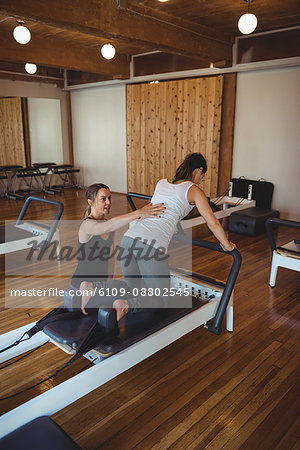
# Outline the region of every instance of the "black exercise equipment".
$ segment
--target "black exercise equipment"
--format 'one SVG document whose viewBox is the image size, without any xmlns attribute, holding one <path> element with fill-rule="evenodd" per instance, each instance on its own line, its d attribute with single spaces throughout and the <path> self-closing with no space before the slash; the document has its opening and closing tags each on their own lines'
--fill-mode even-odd
<svg viewBox="0 0 300 450">
<path fill-rule="evenodd" d="M 7 191 L 7 197 L 14 200 L 20 199 L 24 199 L 26 195 L 35 192 L 42 192 L 42 185 L 41 181 L 42 173 L 35 167 L 27 167 L 23 168 L 19 168 L 13 169 L 8 180 Z"/>
<path fill-rule="evenodd" d="M 80 172 L 80 169 L 75 168 L 70 164 L 63 164 L 61 165 L 56 165 L 51 167 L 51 170 L 49 184 L 49 189 L 58 189 L 62 190 L 68 188 L 77 188 L 79 187 L 75 177 L 75 174 Z M 59 180 L 61 184 L 56 184 Z M 55 178 L 57 180 L 55 183 Z"/>
<path fill-rule="evenodd" d="M 250 236 L 256 236 L 266 232 L 266 226 L 265 226 L 267 219 L 272 218 L 270 217 L 278 218 L 280 215 L 279 211 L 262 208 L 253 207 L 251 208 L 245 209 L 239 212 L 232 213 L 229 217 L 229 227 L 230 231 Z"/>
<path fill-rule="evenodd" d="M 190 239 L 182 233 L 178 233 L 173 238 L 184 243 L 227 254 L 234 257 L 226 283 L 180 269 L 171 269 L 171 286 L 175 287 L 177 296 L 180 288 L 188 289 L 191 307 L 176 306 L 176 296 L 170 296 L 170 307 L 166 309 L 147 309 L 134 313 L 129 313 L 117 323 L 115 310 L 108 308 L 100 308 L 85 317 L 80 310 L 71 312 L 58 307 L 28 329 L 24 327 L 4 335 L 2 341 L 4 360 L 20 355 L 25 351 L 36 348 L 49 340 L 72 355 L 71 359 L 54 373 L 32 387 L 36 386 L 54 377 L 83 354 L 94 366 L 88 368 L 29 401 L 3 416 L 2 421 L 8 430 L 12 430 L 11 417 L 13 417 L 15 426 L 20 426 L 40 414 L 50 415 L 90 392 L 141 361 L 203 324 L 213 334 L 220 334 L 223 317 L 227 309 L 226 326 L 229 331 L 233 331 L 233 289 L 241 264 L 241 255 L 236 249 L 231 252 L 224 252 L 219 245 L 209 242 Z M 79 307 L 69 297 L 69 307 Z"/>
<path fill-rule="evenodd" d="M 76 354 L 85 352 L 94 349 L 103 355 L 119 352 L 179 319 L 202 307 L 207 300 L 199 300 L 195 294 L 192 299 L 192 308 L 186 308 L 171 308 L 156 310 L 146 309 L 136 313 L 129 313 L 117 323 L 115 310 L 106 308 L 99 308 L 98 314 L 92 313 L 85 317 L 78 311 L 68 312 L 61 310 L 57 318 L 47 320 L 47 316 L 37 323 L 39 329 L 43 329 L 44 333 L 53 341 L 62 347 L 66 346 Z M 176 236 L 177 240 L 220 252 L 230 254 L 233 258 L 232 266 L 226 283 L 222 283 L 195 273 L 191 274 L 193 279 L 219 286 L 223 291 L 214 319 L 207 326 L 208 331 L 218 335 L 222 332 L 221 326 L 241 264 L 241 255 L 235 248 L 232 252 L 224 252 L 219 245 L 210 242 L 194 240 L 190 241 L 186 236 Z M 189 275 L 183 270 L 172 269 L 174 274 L 185 276 Z M 82 344 L 83 338 L 90 336 L 88 344 Z M 177 300 L 172 297 L 171 302 Z"/>
<path fill-rule="evenodd" d="M 279 217 L 280 215 L 279 211 L 270 209 L 271 205 L 274 188 L 272 183 L 262 180 L 252 180 L 244 178 L 231 178 L 230 185 L 231 195 L 256 201 L 256 207 L 247 208 L 241 211 L 233 212 L 229 217 L 229 230 L 238 233 L 250 236 L 255 236 L 266 232 L 265 224 L 267 219 L 271 217 Z"/>
<path fill-rule="evenodd" d="M 0 166 L 0 196 L 5 197 L 7 197 L 8 187 L 8 182 L 12 171 L 17 169 L 21 169 L 23 167 L 20 165 L 3 165 L 5 166 Z"/>
<path fill-rule="evenodd" d="M 47 450 L 80 450 L 80 448 L 49 416 L 41 416 L 24 425 L 0 439 L 0 450 L 36 450 L 40 449 Z"/>
<path fill-rule="evenodd" d="M 56 163 L 50 162 L 46 162 L 42 163 L 32 163 L 33 167 L 37 168 L 41 175 L 42 183 L 42 188 L 43 192 L 50 194 L 52 194 L 61 193 L 62 189 L 58 189 L 52 188 L 50 186 L 51 175 L 55 166 L 57 166 Z"/>
</svg>

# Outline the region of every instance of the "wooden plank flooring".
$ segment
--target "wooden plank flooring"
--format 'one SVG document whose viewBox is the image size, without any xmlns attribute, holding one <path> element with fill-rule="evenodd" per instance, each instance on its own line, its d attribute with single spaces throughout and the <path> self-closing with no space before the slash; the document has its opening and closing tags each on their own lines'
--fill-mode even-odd
<svg viewBox="0 0 300 450">
<path fill-rule="evenodd" d="M 213 449 L 300 449 L 299 430 L 299 340 L 300 278 L 298 273 L 285 269 L 279 269 L 276 286 L 273 290 L 268 284 L 271 255 L 266 235 L 251 238 L 231 233 L 229 238 L 236 243 L 244 259 L 235 290 L 234 333 L 224 332 L 217 337 L 201 327 L 54 415 L 53 419 L 84 449 Z M 27 387 L 48 376 L 70 358 L 51 344 L 45 346 L 0 373 L 1 398 Z M 2 276 L 0 283 L 1 300 L 0 315 L 1 331 L 4 332 L 33 321 L 44 315 L 47 309 L 31 308 L 6 309 L 4 305 L 4 256 L 0 258 Z M 193 270 L 223 280 L 230 268 L 231 258 L 200 249 L 193 251 Z M 2 413 L 71 376 L 87 366 L 88 361 L 83 358 L 60 375 L 35 389 L 12 399 L 0 402 Z M 80 219 L 84 210 L 84 191 L 69 190 L 55 198 L 65 203 L 64 219 Z M 1 219 L 15 219 L 24 202 L 0 199 Z M 129 211 L 124 195 L 114 194 L 111 216 Z M 30 214 L 31 219 L 49 218 L 52 210 L 35 206 Z M 295 237 L 295 230 L 280 228 L 277 241 L 284 243 Z M 199 227 L 194 233 L 201 237 L 206 236 L 206 227 Z"/>
</svg>

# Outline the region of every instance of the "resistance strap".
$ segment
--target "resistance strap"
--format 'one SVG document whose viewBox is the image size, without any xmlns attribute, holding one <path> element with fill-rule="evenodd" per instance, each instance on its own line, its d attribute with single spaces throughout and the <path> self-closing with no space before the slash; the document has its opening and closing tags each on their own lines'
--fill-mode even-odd
<svg viewBox="0 0 300 450">
<path fill-rule="evenodd" d="M 65 364 L 50 376 L 31 386 L 9 396 L 0 398 L 0 401 L 9 399 L 34 388 L 54 377 L 68 367 L 75 361 L 96 346 L 106 334 L 104 328 L 98 324 L 98 317 L 96 314 L 93 320 L 85 335 L 80 337 L 75 355 Z M 81 311 L 71 312 L 71 313 L 62 308 L 56 308 L 37 322 L 35 326 L 30 329 L 27 333 L 29 337 L 26 339 L 30 339 L 35 334 L 43 329 L 48 324 L 56 321 L 71 320 L 75 320 L 82 317 Z M 23 336 L 19 340 L 12 344 L 9 348 L 22 341 Z"/>
</svg>

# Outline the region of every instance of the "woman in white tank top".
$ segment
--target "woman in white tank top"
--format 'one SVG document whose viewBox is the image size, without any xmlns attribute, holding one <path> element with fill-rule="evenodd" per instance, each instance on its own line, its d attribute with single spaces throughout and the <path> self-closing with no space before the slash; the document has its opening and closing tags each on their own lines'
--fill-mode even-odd
<svg viewBox="0 0 300 450">
<path fill-rule="evenodd" d="M 207 170 L 207 164 L 205 158 L 199 153 L 189 154 L 177 169 L 173 180 L 163 179 L 157 183 L 152 199 L 153 204 L 164 203 L 166 209 L 159 219 L 153 218 L 147 218 L 131 222 L 129 230 L 124 235 L 121 245 L 123 256 L 121 262 L 124 279 L 131 288 L 141 288 L 141 278 L 148 288 L 157 288 L 161 290 L 169 288 L 169 269 L 167 255 L 169 243 L 176 229 L 177 223 L 191 211 L 195 205 L 205 220 L 209 228 L 218 240 L 225 251 L 232 251 L 236 246 L 229 241 L 220 223 L 212 212 L 204 192 L 197 186 L 203 179 Z M 146 302 L 141 307 L 151 307 L 151 298 Z M 166 306 L 166 296 L 161 301 L 161 307 Z M 157 299 L 154 303 L 157 308 Z"/>
</svg>

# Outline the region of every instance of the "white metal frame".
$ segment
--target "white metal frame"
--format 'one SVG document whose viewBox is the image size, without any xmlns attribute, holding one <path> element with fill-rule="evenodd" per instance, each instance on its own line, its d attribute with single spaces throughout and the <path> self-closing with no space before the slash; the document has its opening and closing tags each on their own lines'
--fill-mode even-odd
<svg viewBox="0 0 300 450">
<path fill-rule="evenodd" d="M 282 267 L 297 271 L 300 271 L 300 253 L 299 251 L 299 256 L 294 256 L 290 253 L 285 254 L 279 250 L 275 250 L 273 251 L 270 277 L 269 283 L 271 287 L 275 287 L 278 269 L 278 267 Z"/>
<path fill-rule="evenodd" d="M 205 325 L 210 320 L 214 318 L 222 296 L 220 295 L 197 309 L 120 352 L 104 359 L 95 351 L 88 352 L 85 356 L 94 362 L 94 366 L 69 379 L 3 415 L 0 420 L 0 438 L 28 422 L 42 415 L 51 415 L 102 385 L 165 347 L 201 325 Z M 29 340 L 21 343 L 6 352 L 2 356 L 2 361 L 10 359 L 42 344 L 49 341 L 49 337 L 40 332 Z M 0 347 L 3 348 L 15 341 L 27 330 L 34 326 L 33 323 L 0 336 Z M 233 293 L 226 310 L 226 330 L 233 332 Z M 223 290 L 218 286 L 216 288 L 219 292 Z"/>
<path fill-rule="evenodd" d="M 19 225 L 14 225 L 16 228 L 27 231 L 31 232 L 33 235 L 26 238 L 18 239 L 14 241 L 10 241 L 4 242 L 0 244 L 0 255 L 1 255 L 21 250 L 28 249 L 30 244 L 33 240 L 37 242 L 37 245 L 43 242 L 46 238 L 50 229 L 44 228 L 42 224 L 32 224 L 24 222 L 23 224 Z M 55 240 L 59 243 L 59 230 L 56 230 L 52 237 L 51 241 Z M 59 255 L 59 244 L 57 246 L 57 255 Z"/>
</svg>

